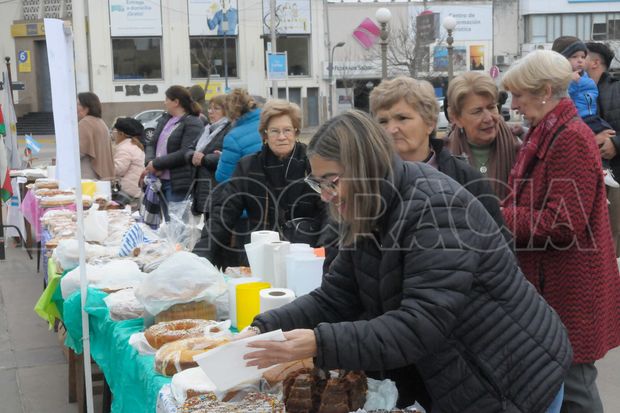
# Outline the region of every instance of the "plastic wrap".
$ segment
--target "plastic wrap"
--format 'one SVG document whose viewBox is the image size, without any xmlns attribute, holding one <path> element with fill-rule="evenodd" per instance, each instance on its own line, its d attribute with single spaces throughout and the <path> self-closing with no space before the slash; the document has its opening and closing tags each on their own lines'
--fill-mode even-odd
<svg viewBox="0 0 620 413">
<path fill-rule="evenodd" d="M 58 246 L 54 249 L 53 256 L 59 263 L 63 270 L 70 270 L 76 268 L 79 264 L 79 246 L 76 239 L 67 239 L 59 241 Z M 102 246 L 90 244 L 86 243 L 85 246 L 85 252 L 87 260 L 91 258 L 99 256 L 116 255 L 115 250 L 110 249 Z"/>
<path fill-rule="evenodd" d="M 99 211 L 98 208 L 99 208 L 98 204 L 94 204 L 88 211 L 84 218 L 84 239 L 89 242 L 95 242 L 102 243 L 108 236 L 108 215 L 106 211 Z"/>
<path fill-rule="evenodd" d="M 132 287 L 136 287 L 141 283 L 144 278 L 144 274 L 139 269 L 137 264 L 130 260 L 125 260 L 124 259 L 111 261 L 103 265 L 97 266 L 86 264 L 86 273 L 89 286 L 101 289 L 115 290 L 119 290 Z M 76 268 L 66 274 L 61 281 L 61 289 L 64 300 L 75 291 L 80 290 L 80 277 L 79 268 Z"/>
<path fill-rule="evenodd" d="M 193 250 L 194 246 L 200 237 L 200 231 L 197 227 L 198 222 L 194 217 L 191 211 L 192 198 L 188 198 L 180 202 L 169 202 L 168 207 L 169 221 L 162 224 L 159 230 L 159 236 L 166 240 L 178 250 L 185 250 L 189 251 Z"/>
<path fill-rule="evenodd" d="M 117 292 L 110 294 L 103 299 L 110 313 L 110 318 L 115 321 L 125 320 L 139 318 L 143 316 L 145 310 L 143 305 L 139 302 L 135 296 L 135 292 L 133 288 L 126 289 L 123 289 Z"/>
<path fill-rule="evenodd" d="M 161 263 L 158 268 L 146 276 L 136 291 L 136 296 L 151 315 L 156 315 L 176 304 L 200 301 L 216 302 L 217 297 L 225 293 L 227 289 L 222 273 L 207 260 L 191 253 L 182 251 L 174 254 Z"/>
<path fill-rule="evenodd" d="M 156 371 L 163 375 L 171 376 L 178 372 L 194 367 L 198 365 L 194 360 L 194 356 L 204 353 L 217 347 L 230 342 L 229 338 L 221 337 L 194 337 L 171 342 L 164 345 L 155 353 L 155 367 Z"/>
</svg>

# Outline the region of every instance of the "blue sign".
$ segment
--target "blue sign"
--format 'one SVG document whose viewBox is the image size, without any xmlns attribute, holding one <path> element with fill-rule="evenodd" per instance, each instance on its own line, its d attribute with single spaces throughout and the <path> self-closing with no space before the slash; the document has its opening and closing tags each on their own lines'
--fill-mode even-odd
<svg viewBox="0 0 620 413">
<path fill-rule="evenodd" d="M 25 137 L 26 147 L 30 149 L 34 154 L 38 154 L 40 152 L 41 148 L 41 144 L 31 135 L 25 135 Z"/>
<path fill-rule="evenodd" d="M 286 52 L 282 53 L 269 53 L 268 51 L 267 56 L 268 80 L 286 80 L 288 73 L 287 56 Z"/>
<path fill-rule="evenodd" d="M 24 50 L 20 50 L 18 54 L 18 59 L 19 63 L 23 63 L 27 62 L 29 58 L 28 53 L 28 52 Z"/>
</svg>

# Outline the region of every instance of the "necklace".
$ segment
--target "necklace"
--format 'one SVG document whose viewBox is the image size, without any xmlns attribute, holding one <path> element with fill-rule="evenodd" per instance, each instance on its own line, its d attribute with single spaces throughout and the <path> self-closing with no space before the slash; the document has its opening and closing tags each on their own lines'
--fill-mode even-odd
<svg viewBox="0 0 620 413">
<path fill-rule="evenodd" d="M 486 165 L 488 162 L 488 158 L 483 164 L 481 161 L 479 168 L 480 173 L 484 175 L 487 173 L 488 169 Z"/>
</svg>

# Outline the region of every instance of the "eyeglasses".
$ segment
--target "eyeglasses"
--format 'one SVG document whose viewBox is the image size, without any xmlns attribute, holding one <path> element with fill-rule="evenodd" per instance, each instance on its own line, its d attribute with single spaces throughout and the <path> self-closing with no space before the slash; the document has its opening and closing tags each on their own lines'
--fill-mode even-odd
<svg viewBox="0 0 620 413">
<path fill-rule="evenodd" d="M 331 192 L 335 192 L 338 186 L 340 177 L 341 176 L 337 175 L 330 180 L 321 180 L 314 178 L 310 176 L 305 177 L 304 181 L 315 191 L 320 194 L 322 191 L 326 190 Z"/>
<path fill-rule="evenodd" d="M 293 128 L 285 128 L 281 130 L 280 129 L 272 128 L 273 129 L 265 130 L 265 133 L 271 138 L 278 138 L 282 133 L 285 137 L 289 138 L 293 136 L 296 133 L 297 129 Z"/>
<path fill-rule="evenodd" d="M 216 106 L 212 106 L 214 107 L 210 107 L 209 106 L 208 111 L 222 111 L 223 109 L 222 107 Z"/>
</svg>

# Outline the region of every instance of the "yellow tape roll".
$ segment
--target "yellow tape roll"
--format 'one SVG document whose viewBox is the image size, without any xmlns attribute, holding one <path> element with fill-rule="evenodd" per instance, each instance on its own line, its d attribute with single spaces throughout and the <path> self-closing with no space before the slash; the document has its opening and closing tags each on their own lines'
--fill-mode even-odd
<svg viewBox="0 0 620 413">
<path fill-rule="evenodd" d="M 254 282 L 237 285 L 236 288 L 236 300 L 237 322 L 237 328 L 239 331 L 251 324 L 255 316 L 260 313 L 260 298 L 259 294 L 260 290 L 266 289 L 271 287 L 270 283 L 262 282 Z"/>
</svg>

